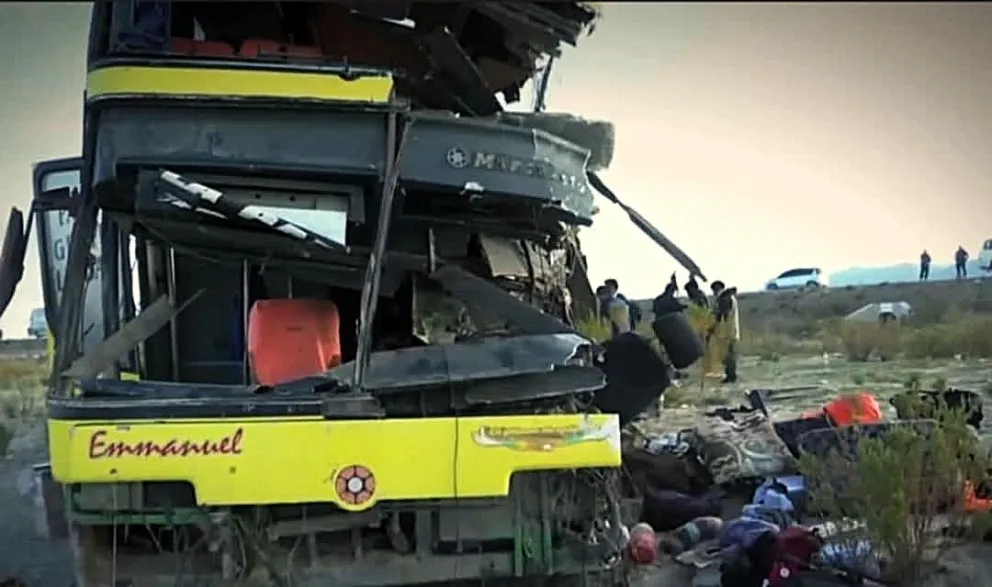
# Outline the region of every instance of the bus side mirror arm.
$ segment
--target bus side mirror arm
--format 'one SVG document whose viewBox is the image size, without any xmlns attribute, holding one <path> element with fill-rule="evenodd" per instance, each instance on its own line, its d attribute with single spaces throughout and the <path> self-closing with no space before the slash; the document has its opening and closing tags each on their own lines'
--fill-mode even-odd
<svg viewBox="0 0 992 587">
<path fill-rule="evenodd" d="M 28 209 L 26 225 L 24 215 L 17 207 L 12 207 L 8 219 L 7 227 L 0 253 L 0 317 L 4 314 L 10 303 L 23 276 L 27 245 L 33 223 L 34 207 Z"/>
</svg>

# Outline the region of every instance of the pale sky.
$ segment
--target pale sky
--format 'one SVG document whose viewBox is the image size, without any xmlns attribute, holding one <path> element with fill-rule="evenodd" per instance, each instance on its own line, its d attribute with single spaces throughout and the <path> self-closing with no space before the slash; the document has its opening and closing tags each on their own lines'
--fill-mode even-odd
<svg viewBox="0 0 992 587">
<path fill-rule="evenodd" d="M 595 33 L 567 52 L 555 69 L 548 108 L 615 122 L 618 141 L 613 164 L 603 177 L 619 196 L 640 211 L 698 261 L 708 277 L 751 289 L 791 266 L 819 266 L 828 272 L 852 266 L 915 262 L 924 246 L 938 263 L 949 263 L 959 243 L 973 254 L 992 229 L 992 3 L 737 4 L 609 4 Z M 88 4 L 48 2 L 42 4 L 0 3 L 0 173 L 0 205 L 27 208 L 30 200 L 30 169 L 33 161 L 79 154 L 85 46 L 89 15 Z M 603 200 L 596 225 L 582 233 L 594 280 L 616 277 L 627 295 L 647 298 L 660 292 L 676 264 L 630 226 L 623 214 Z M 23 336 L 30 308 L 42 306 L 36 247 L 32 241 L 24 281 L 1 324 L 8 337 Z"/>
</svg>

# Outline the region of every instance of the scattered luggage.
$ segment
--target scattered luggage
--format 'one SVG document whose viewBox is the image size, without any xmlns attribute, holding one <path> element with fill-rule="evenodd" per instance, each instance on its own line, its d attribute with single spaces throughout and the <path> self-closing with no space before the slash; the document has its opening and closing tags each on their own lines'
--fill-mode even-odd
<svg viewBox="0 0 992 587">
<path fill-rule="evenodd" d="M 765 415 L 759 412 L 753 412 L 730 421 L 719 418 L 710 418 L 706 425 L 699 426 L 696 431 L 697 447 L 701 460 L 716 484 L 724 484 L 737 481 L 756 480 L 795 472 L 797 462 L 788 447 L 776 433 L 774 427 Z"/>
<path fill-rule="evenodd" d="M 857 459 L 863 442 L 906 427 L 927 438 L 936 432 L 941 405 L 963 409 L 972 427 L 981 424 L 981 397 L 973 392 L 952 389 L 946 392 L 920 392 L 913 394 L 913 411 L 898 410 L 900 421 L 886 421 L 878 400 L 867 391 L 840 396 L 791 420 L 772 421 L 760 392 L 749 393 L 749 406 L 718 407 L 701 414 L 692 428 L 650 437 L 638 448 L 625 449 L 624 458 L 632 483 L 643 494 L 639 522 L 650 527 L 658 553 L 671 555 L 676 564 L 718 575 L 721 587 L 838 587 L 844 585 L 876 587 L 884 562 L 866 538 L 851 540 L 865 531 L 851 530 L 842 512 L 811 512 L 807 479 L 797 472 L 799 457 Z M 965 484 L 964 496 L 948 496 L 947 504 L 962 501 L 966 512 L 992 512 L 992 480 Z M 812 515 L 843 521 L 806 526 L 801 523 Z M 727 507 L 742 495 L 747 495 L 732 512 Z M 637 555 L 638 560 L 655 560 L 645 552 Z M 649 535 L 643 526 L 639 535 Z"/>
</svg>

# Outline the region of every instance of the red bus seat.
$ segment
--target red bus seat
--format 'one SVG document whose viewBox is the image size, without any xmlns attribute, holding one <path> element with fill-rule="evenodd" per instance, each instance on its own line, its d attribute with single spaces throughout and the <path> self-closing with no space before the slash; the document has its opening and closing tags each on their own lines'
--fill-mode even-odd
<svg viewBox="0 0 992 587">
<path fill-rule="evenodd" d="M 250 58 L 274 57 L 318 59 L 324 56 L 320 48 L 316 46 L 284 44 L 274 40 L 259 38 L 252 38 L 245 41 L 241 46 L 238 56 Z"/>
<path fill-rule="evenodd" d="M 227 43 L 219 41 L 197 41 L 189 38 L 173 37 L 170 43 L 171 52 L 184 55 L 195 56 L 204 56 L 231 57 L 235 55 L 235 51 L 231 45 Z"/>
<path fill-rule="evenodd" d="M 341 363 L 340 334 L 340 322 L 337 307 L 333 302 L 325 300 L 286 299 L 257 300 L 250 310 L 248 329 L 248 341 L 249 363 L 253 379 L 262 385 L 274 385 L 320 373 Z"/>
<path fill-rule="evenodd" d="M 840 427 L 858 424 L 866 424 L 882 422 L 884 418 L 881 408 L 876 399 L 872 394 L 865 392 L 860 392 L 838 397 L 825 405 L 823 409 L 834 426 Z"/>
<path fill-rule="evenodd" d="M 992 511 L 992 499 L 979 497 L 973 482 L 965 480 L 963 502 L 965 512 L 971 513 L 986 512 Z"/>
</svg>

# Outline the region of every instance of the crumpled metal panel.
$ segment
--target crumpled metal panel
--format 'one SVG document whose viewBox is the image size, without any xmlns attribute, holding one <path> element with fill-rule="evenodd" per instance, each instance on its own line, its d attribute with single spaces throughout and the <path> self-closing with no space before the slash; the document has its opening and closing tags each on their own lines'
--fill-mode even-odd
<svg viewBox="0 0 992 587">
<path fill-rule="evenodd" d="M 573 329 L 554 315 L 546 313 L 496 286 L 456 265 L 444 265 L 430 275 L 430 279 L 439 284 L 452 295 L 479 314 L 485 313 L 497 317 L 506 323 L 515 332 L 526 334 L 555 334 L 574 333 Z"/>
<path fill-rule="evenodd" d="M 379 112 L 324 112 L 263 110 L 247 106 L 237 109 L 226 109 L 169 107 L 104 109 L 97 135 L 96 181 L 109 178 L 120 161 L 187 162 L 218 166 L 230 165 L 322 170 L 349 174 L 380 175 L 383 169 L 384 114 Z M 414 112 L 408 150 L 400 160 L 400 181 L 457 190 L 472 198 L 492 196 L 515 197 L 540 208 L 555 210 L 562 220 L 591 225 L 595 208 L 592 191 L 586 173 L 588 151 L 547 132 L 442 114 Z"/>
<path fill-rule="evenodd" d="M 497 325 L 496 318 L 492 316 L 479 316 L 478 312 L 473 313 L 469 307 L 436 284 L 423 278 L 414 275 L 412 302 L 413 326 L 413 334 L 425 343 L 434 344 L 454 343 L 457 338 L 471 335 L 480 331 L 505 330 L 506 320 L 502 321 L 504 327 L 500 329 Z"/>
<path fill-rule="evenodd" d="M 372 391 L 408 389 L 538 373 L 548 373 L 559 367 L 583 363 L 580 348 L 589 344 L 587 340 L 576 334 L 554 334 L 496 338 L 377 352 L 371 356 L 365 382 L 366 389 Z M 326 376 L 345 384 L 352 384 L 353 365 L 349 362 L 329 371 Z"/>
<path fill-rule="evenodd" d="M 414 113 L 409 140 L 410 148 L 400 161 L 401 181 L 430 185 L 456 190 L 473 198 L 496 196 L 518 197 L 536 206 L 560 210 L 564 218 L 582 224 L 591 224 L 595 208 L 592 190 L 585 174 L 589 151 L 544 131 L 432 113 Z"/>
<path fill-rule="evenodd" d="M 530 244 L 518 239 L 513 239 L 491 235 L 479 234 L 479 240 L 492 273 L 496 277 L 525 279 L 529 277 L 527 254 L 522 248 Z"/>
<path fill-rule="evenodd" d="M 377 176 L 384 167 L 385 114 L 343 111 L 320 112 L 256 108 L 246 105 L 238 108 L 192 108 L 177 106 L 103 108 L 97 136 L 95 180 L 101 181 L 114 175 L 116 164 L 122 161 L 137 161 L 195 163 L 220 167 L 228 165 L 307 169 Z"/>
<path fill-rule="evenodd" d="M 607 382 L 603 371 L 593 366 L 584 367 L 560 367 L 549 373 L 530 374 L 498 379 L 490 379 L 474 382 L 465 394 L 465 401 L 471 405 L 490 405 L 520 401 L 524 401 L 595 392 L 603 388 Z"/>
</svg>

